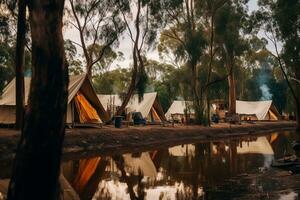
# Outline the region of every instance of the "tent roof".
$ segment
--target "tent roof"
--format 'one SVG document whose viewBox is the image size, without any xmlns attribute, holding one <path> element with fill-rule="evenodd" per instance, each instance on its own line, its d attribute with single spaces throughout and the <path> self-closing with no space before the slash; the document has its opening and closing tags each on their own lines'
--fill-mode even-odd
<svg viewBox="0 0 300 200">
<path fill-rule="evenodd" d="M 87 74 L 83 74 L 81 75 L 75 75 L 69 76 L 68 97 L 68 104 L 71 102 L 79 90 L 80 90 L 83 95 L 87 98 L 89 102 L 96 110 L 102 120 L 106 121 L 108 120 L 108 116 L 105 110 L 98 99 L 93 87 L 91 84 L 90 79 L 85 75 Z M 16 87 L 15 82 L 16 82 L 15 78 L 4 88 L 2 96 L 0 98 L 0 106 L 14 106 L 16 105 L 15 98 L 15 89 Z M 30 87 L 31 77 L 26 77 L 24 78 L 25 96 L 25 103 L 27 106 Z"/>
<path fill-rule="evenodd" d="M 15 99 L 16 100 L 15 94 L 16 82 L 15 78 L 4 88 L 2 96 L 0 98 L 0 105 L 7 105 L 12 106 L 16 105 Z M 84 74 L 82 75 L 78 75 L 70 76 L 69 84 L 69 88 L 68 104 L 72 100 L 78 91 L 81 87 L 86 77 L 86 75 Z M 30 77 L 26 77 L 24 78 L 25 96 L 25 104 L 27 105 L 30 87 L 31 78 Z"/>
<path fill-rule="evenodd" d="M 143 98 L 141 102 L 139 102 L 138 95 L 133 95 L 128 104 L 126 108 L 127 108 L 128 112 L 141 112 L 141 113 L 143 117 L 147 117 L 151 109 L 155 102 L 157 95 L 156 91 L 152 93 L 145 93 Z M 120 95 L 97 95 L 100 101 L 106 110 L 110 105 L 118 106 L 121 106 L 122 102 L 122 101 L 119 96 Z"/>
<path fill-rule="evenodd" d="M 255 114 L 258 120 L 264 120 L 268 112 L 272 105 L 272 100 L 262 101 L 241 101 L 237 100 L 236 103 L 236 112 L 239 114 Z"/>
<path fill-rule="evenodd" d="M 171 117 L 171 114 L 182 114 L 183 116 L 184 112 L 185 108 L 186 110 L 186 104 L 190 104 L 191 106 L 192 102 L 190 101 L 176 100 L 175 102 L 174 100 L 172 104 L 166 113 L 166 117 L 168 118 Z M 191 113 L 194 113 L 193 109 L 191 109 Z"/>
</svg>

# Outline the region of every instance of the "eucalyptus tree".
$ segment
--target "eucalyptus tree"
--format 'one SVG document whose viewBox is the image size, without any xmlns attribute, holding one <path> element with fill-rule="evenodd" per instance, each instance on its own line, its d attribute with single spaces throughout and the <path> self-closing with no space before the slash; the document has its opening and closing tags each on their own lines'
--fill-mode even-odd
<svg viewBox="0 0 300 200">
<path fill-rule="evenodd" d="M 247 20 L 247 12 L 245 4 L 247 3 L 247 0 L 232 0 L 222 7 L 216 15 L 215 31 L 216 33 L 215 40 L 219 47 L 220 47 L 219 54 L 224 60 L 225 66 L 227 70 L 228 76 L 229 99 L 229 103 L 228 114 L 236 114 L 236 79 L 234 73 L 236 67 L 237 69 L 237 60 L 244 53 L 247 48 L 247 44 L 244 38 L 243 32 L 245 27 L 244 26 Z"/>
<path fill-rule="evenodd" d="M 111 51 L 110 47 L 113 45 L 117 45 L 119 36 L 124 30 L 124 24 L 121 20 L 119 11 L 117 7 L 117 1 L 106 0 L 102 1 L 98 0 L 87 0 L 83 1 L 79 0 L 69 0 L 71 9 L 72 17 L 70 17 L 69 22 L 78 31 L 80 43 L 73 41 L 74 43 L 82 49 L 85 60 L 86 72 L 90 75 L 92 74 L 93 66 L 102 61 L 107 54 L 106 50 L 107 51 Z"/>
<path fill-rule="evenodd" d="M 82 66 L 82 62 L 81 60 L 77 58 L 77 49 L 73 42 L 70 40 L 68 39 L 64 41 L 64 45 L 66 57 L 69 67 L 68 65 L 69 74 L 72 75 L 78 75 L 84 73 Z"/>
<path fill-rule="evenodd" d="M 300 39 L 299 35 L 300 29 L 299 23 L 300 13 L 300 5 L 299 1 L 295 0 L 284 1 L 282 0 L 273 1 L 269 0 L 258 0 L 259 9 L 253 16 L 255 26 L 264 31 L 265 35 L 274 46 L 275 52 L 273 55 L 276 59 L 278 64 L 290 90 L 295 103 L 296 108 L 297 124 L 297 130 L 300 130 L 300 85 L 299 87 L 300 79 L 300 72 L 299 68 L 300 64 Z M 281 42 L 283 46 L 280 51 L 279 44 Z"/>
<path fill-rule="evenodd" d="M 160 1 L 150 0 L 136 0 L 132 1 L 124 0 L 119 0 L 117 4 L 122 15 L 126 26 L 127 32 L 131 41 L 132 49 L 132 54 L 133 62 L 132 67 L 131 81 L 127 91 L 124 97 L 121 105 L 117 111 L 115 115 L 120 115 L 124 110 L 134 92 L 137 91 L 140 99 L 142 98 L 144 93 L 147 81 L 147 75 L 145 71 L 144 59 L 147 52 L 152 46 L 155 41 L 157 28 L 159 27 L 162 22 L 160 16 Z"/>
<path fill-rule="evenodd" d="M 27 33 L 28 26 L 28 21 L 26 17 L 26 1 L 22 0 L 17 1 L 10 0 L 6 1 L 0 1 L 0 41 L 4 39 L 6 44 L 4 45 L 8 48 L 15 48 L 13 61 L 10 66 L 14 66 L 14 72 L 16 83 L 16 87 L 15 89 L 16 95 L 15 99 L 16 103 L 16 110 L 15 129 L 21 129 L 23 122 L 24 115 L 25 109 L 25 102 L 24 75 L 26 68 L 31 61 L 30 57 L 28 55 L 28 51 L 31 52 L 30 48 L 28 44 L 30 40 Z"/>
<path fill-rule="evenodd" d="M 201 69 L 199 64 L 200 60 L 204 53 L 204 50 L 207 44 L 204 34 L 204 28 L 203 13 L 199 12 L 201 6 L 200 1 L 189 0 L 181 1 L 164 0 L 162 6 L 163 4 L 164 17 L 168 22 L 165 28 L 161 33 L 160 40 L 159 51 L 166 53 L 173 53 L 176 59 L 184 61 L 187 68 L 190 69 L 191 85 L 191 91 L 194 109 L 195 109 L 196 121 L 198 123 L 205 123 L 204 114 L 205 107 L 203 86 L 200 86 L 199 75 Z"/>
<path fill-rule="evenodd" d="M 58 182 L 58 178 L 60 173 L 60 164 L 62 148 L 65 130 L 65 115 L 67 106 L 68 88 L 68 69 L 65 58 L 62 30 L 63 22 L 64 0 L 28 0 L 29 15 L 32 45 L 32 76 L 28 103 L 25 116 L 24 125 L 21 131 L 21 136 L 19 141 L 13 166 L 11 178 L 8 191 L 8 200 L 42 199 L 49 200 L 59 199 L 60 190 Z"/>
<path fill-rule="evenodd" d="M 16 116 L 15 125 L 17 129 L 21 129 L 23 125 L 23 121 L 25 109 L 25 95 L 24 76 L 25 54 L 26 32 L 26 4 L 25 0 L 19 0 L 18 3 L 18 12 L 17 29 L 16 50 L 15 60 L 16 92 Z"/>
<path fill-rule="evenodd" d="M 207 22 L 206 22 L 208 29 L 206 32 L 208 32 L 209 36 L 208 42 L 209 50 L 209 56 L 208 69 L 205 87 L 206 103 L 207 103 L 206 108 L 207 106 L 207 119 L 209 126 L 210 124 L 210 86 L 212 85 L 211 78 L 213 71 L 213 66 L 214 58 L 216 54 L 217 50 L 215 43 L 215 24 L 216 16 L 218 12 L 223 6 L 229 2 L 229 0 L 202 0 L 202 4 L 203 4 L 201 7 Z"/>
</svg>

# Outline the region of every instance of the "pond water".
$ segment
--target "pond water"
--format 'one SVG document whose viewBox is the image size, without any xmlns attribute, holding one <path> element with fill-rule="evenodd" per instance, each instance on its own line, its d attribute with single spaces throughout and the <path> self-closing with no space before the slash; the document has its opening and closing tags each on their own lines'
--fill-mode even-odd
<svg viewBox="0 0 300 200">
<path fill-rule="evenodd" d="M 300 192 L 300 174 L 292 174 L 288 171 L 271 168 L 272 161 L 285 155 L 294 154 L 291 143 L 296 137 L 292 132 L 280 132 L 257 137 L 246 137 L 235 139 L 182 145 L 157 149 L 151 151 L 120 155 L 113 155 L 109 157 L 98 157 L 67 161 L 62 164 L 62 169 L 64 176 L 77 192 L 81 199 L 106 200 L 110 199 L 115 200 L 139 199 L 156 200 L 225 199 L 275 199 L 282 200 L 297 199 Z M 0 171 L 5 172 L 8 164 L 0 166 Z M 0 173 L 0 180 L 5 178 L 4 173 Z"/>
</svg>

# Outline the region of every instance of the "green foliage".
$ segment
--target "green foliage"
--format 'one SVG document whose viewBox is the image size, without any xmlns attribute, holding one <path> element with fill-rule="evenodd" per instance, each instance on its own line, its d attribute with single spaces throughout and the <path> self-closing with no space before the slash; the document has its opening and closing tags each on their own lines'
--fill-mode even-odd
<svg viewBox="0 0 300 200">
<path fill-rule="evenodd" d="M 127 69 L 121 68 L 99 74 L 97 74 L 97 75 L 93 77 L 93 84 L 95 89 L 98 94 L 124 94 L 126 91 L 130 82 L 130 80 L 131 72 Z"/>
<path fill-rule="evenodd" d="M 122 60 L 123 58 L 123 53 L 119 52 L 115 52 L 111 47 L 106 47 L 105 49 L 104 45 L 100 45 L 96 43 L 96 44 L 88 46 L 88 49 L 87 49 L 90 55 L 92 56 L 93 60 L 97 59 L 103 51 L 104 51 L 103 55 L 101 60 L 100 60 L 96 63 L 95 64 L 92 70 L 94 75 L 104 72 L 110 69 L 110 68 L 112 64 L 115 60 Z"/>
</svg>

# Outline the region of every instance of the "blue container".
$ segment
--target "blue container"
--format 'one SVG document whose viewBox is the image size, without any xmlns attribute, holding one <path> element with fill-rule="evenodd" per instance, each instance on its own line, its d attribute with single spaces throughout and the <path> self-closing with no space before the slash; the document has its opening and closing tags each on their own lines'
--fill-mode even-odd
<svg viewBox="0 0 300 200">
<path fill-rule="evenodd" d="M 122 126 L 122 118 L 124 117 L 120 116 L 115 116 L 115 128 L 121 128 Z"/>
</svg>

